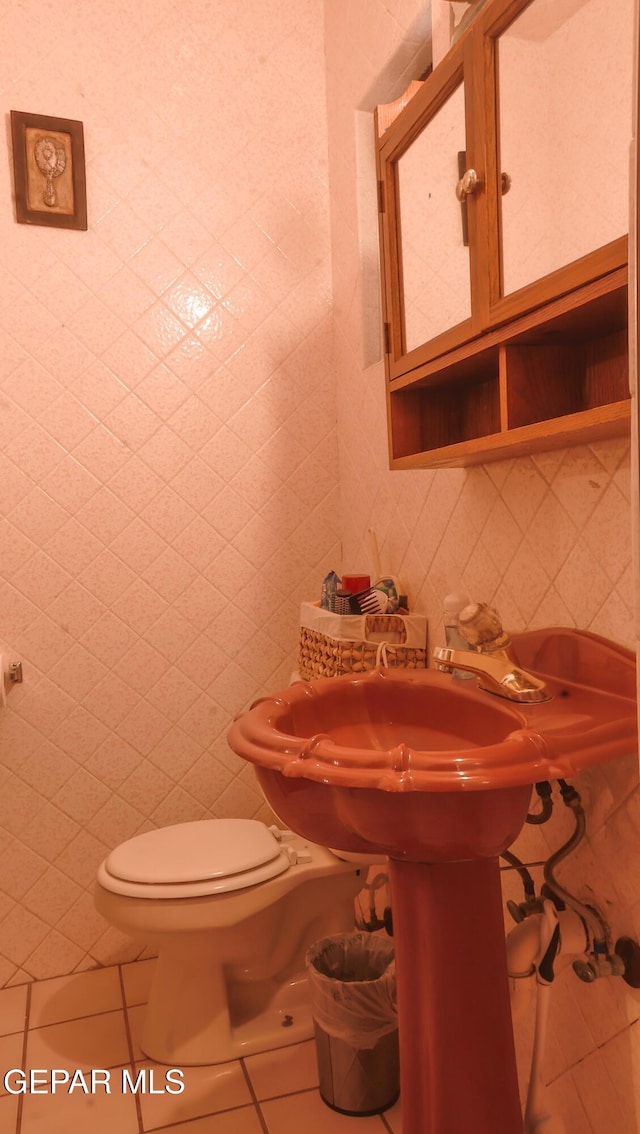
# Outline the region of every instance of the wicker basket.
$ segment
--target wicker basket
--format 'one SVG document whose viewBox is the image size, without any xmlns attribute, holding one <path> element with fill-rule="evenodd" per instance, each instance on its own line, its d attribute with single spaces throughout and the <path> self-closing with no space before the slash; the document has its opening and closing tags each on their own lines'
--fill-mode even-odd
<svg viewBox="0 0 640 1134">
<path fill-rule="evenodd" d="M 426 619 L 419 616 L 377 615 L 356 617 L 332 615 L 333 627 L 340 627 L 341 622 L 361 624 L 362 638 L 336 637 L 310 626 L 301 625 L 298 669 L 302 679 L 309 680 L 371 670 L 379 663 L 379 650 L 384 643 L 384 663 L 391 668 L 424 668 L 427 664 Z M 407 645 L 408 637 L 413 641 L 422 639 L 424 645 Z M 414 623 L 407 632 L 411 618 Z"/>
</svg>

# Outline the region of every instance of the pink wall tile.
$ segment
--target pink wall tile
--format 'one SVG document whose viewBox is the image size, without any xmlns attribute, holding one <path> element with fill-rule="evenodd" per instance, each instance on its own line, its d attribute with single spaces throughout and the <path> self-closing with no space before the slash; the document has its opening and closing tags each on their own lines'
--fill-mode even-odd
<svg viewBox="0 0 640 1134">
<path fill-rule="evenodd" d="M 290 594 L 287 645 L 269 638 L 269 618 L 257 596 L 270 593 L 279 558 L 307 515 L 282 481 L 293 480 L 306 452 L 298 446 L 286 470 L 269 471 L 279 447 L 261 457 L 259 486 L 231 489 L 231 480 L 289 419 L 293 436 L 310 432 L 297 407 L 321 407 L 334 383 L 327 357 L 315 351 L 286 393 L 284 362 L 327 313 L 321 298 L 328 293 L 328 197 L 318 192 L 315 171 L 326 166 L 321 2 L 316 0 L 295 12 L 285 3 L 233 13 L 220 3 L 204 14 L 195 0 L 178 14 L 170 5 L 157 5 L 139 20 L 118 0 L 107 22 L 98 8 L 82 22 L 49 18 L 30 1 L 4 20 L 3 35 L 20 87 L 4 88 L 5 108 L 40 109 L 58 95 L 51 112 L 84 120 L 90 229 L 85 233 L 16 225 L 8 191 L 0 215 L 0 356 L 2 469 L 8 513 L 2 566 L 3 644 L 24 656 L 25 684 L 0 720 L 1 750 L 12 768 L 16 748 L 29 763 L 27 782 L 16 779 L 8 823 L 26 880 L 37 832 L 30 814 L 41 816 L 44 855 L 62 855 L 67 875 L 88 853 L 92 867 L 73 880 L 87 890 L 102 850 L 147 824 L 207 813 L 197 799 L 173 780 L 210 752 L 223 752 L 225 730 L 238 705 L 261 692 L 296 639 L 297 595 Z M 0 955 L 12 970 L 47 976 L 44 953 L 50 947 L 52 965 L 84 966 L 114 955 L 118 935 L 83 930 L 81 899 L 56 940 L 27 933 L 19 957 L 13 923 L 0 921 Z M 233 779 L 232 763 L 211 755 L 210 815 Z M 249 654 L 211 694 L 232 654 L 248 644 L 259 626 L 263 635 L 260 674 Z M 324 575 L 329 548 L 320 541 L 307 551 L 303 572 Z M 240 814 L 255 814 L 260 797 L 246 788 L 234 798 Z M 234 605 L 225 624 L 227 600 L 254 582 L 241 613 Z M 323 473 L 327 490 L 338 482 L 335 447 Z M 31 881 L 30 918 L 47 897 Z M 257 93 L 253 51 L 257 41 L 264 59 Z M 98 834 L 95 855 L 77 841 Z M 52 807 L 38 791 L 60 793 Z M 215 118 L 215 147 L 206 145 Z M 230 372 L 218 369 L 233 355 Z"/>
</svg>

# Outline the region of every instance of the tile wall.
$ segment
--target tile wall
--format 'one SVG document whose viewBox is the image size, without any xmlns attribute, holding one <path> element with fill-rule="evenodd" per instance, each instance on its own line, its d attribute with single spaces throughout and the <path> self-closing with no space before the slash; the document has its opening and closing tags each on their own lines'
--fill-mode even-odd
<svg viewBox="0 0 640 1134">
<path fill-rule="evenodd" d="M 590 630 L 635 647 L 634 594 L 630 523 L 630 446 L 622 439 L 462 470 L 388 472 L 383 365 L 373 361 L 372 340 L 379 346 L 379 329 L 367 303 L 375 268 L 371 252 L 376 223 L 375 201 L 361 193 L 363 178 L 374 176 L 373 149 L 363 142 L 362 120 L 376 103 L 394 100 L 424 69 L 421 22 L 427 7 L 412 0 L 326 0 L 327 78 L 338 419 L 344 565 L 352 570 L 370 567 L 367 529 L 376 529 L 384 570 L 401 577 L 415 608 L 429 612 L 431 644 L 442 643 L 441 605 L 444 594 L 459 589 L 497 606 L 507 626 L 516 629 L 565 624 Z M 548 1051 L 544 1072 L 553 1104 L 572 1134 L 637 1134 L 640 1114 L 640 995 L 618 980 L 582 985 L 569 967 L 559 977 L 552 1005 Z M 614 940 L 623 933 L 640 938 L 640 800 L 636 754 L 576 780 L 588 814 L 588 838 L 570 862 L 558 869 L 559 878 L 578 895 L 599 905 L 611 923 Z M 548 827 L 528 827 L 515 848 L 528 862 L 540 862 L 565 841 L 572 829 L 570 816 L 559 802 Z M 524 1080 L 533 1020 L 533 1004 L 515 1024 Z M 505 876 L 505 896 L 523 897 L 510 877 Z"/>
<path fill-rule="evenodd" d="M 113 844 L 150 826 L 206 816 L 260 814 L 261 802 L 249 772 L 228 752 L 223 736 L 232 713 L 254 695 L 289 677 L 299 604 L 329 566 L 369 570 L 366 531 L 376 529 L 385 567 L 404 578 L 414 606 L 430 614 L 432 642 L 439 640 L 441 595 L 458 586 L 497 605 L 512 628 L 558 623 L 585 627 L 632 645 L 633 617 L 628 446 L 621 440 L 467 470 L 388 473 L 382 367 L 379 358 L 375 213 L 371 195 L 373 105 L 396 97 L 429 60 L 429 8 L 416 0 L 253 0 L 238 6 L 219 0 L 148 0 L 55 6 L 25 0 L 0 14 L 2 107 L 83 120 L 87 139 L 88 233 L 14 224 L 9 161 L 0 179 L 0 409 L 2 509 L 0 642 L 8 660 L 23 659 L 26 679 L 0 717 L 0 983 L 12 984 L 135 957 L 135 950 L 95 916 L 90 895 L 95 866 Z M 572 1134 L 636 1134 L 639 996 L 620 985 L 581 986 L 569 971 L 559 983 L 546 1076 Z M 640 840 L 636 762 L 634 758 L 580 781 L 590 817 L 589 837 L 564 879 L 605 906 L 615 932 L 640 933 L 637 869 Z M 522 853 L 534 860 L 565 837 L 566 817 L 558 817 L 524 846 Z M 329 231 L 323 8 L 325 21 L 331 200 Z M 331 253 L 335 322 L 331 330 Z"/>
<path fill-rule="evenodd" d="M 90 896 L 96 867 L 111 847 L 146 828 L 209 816 L 255 816 L 263 806 L 251 772 L 224 743 L 227 724 L 246 701 L 289 680 L 297 631 L 297 609 L 340 555 L 331 323 L 322 0 L 253 0 L 239 5 L 220 0 L 87 0 L 57 4 L 27 1 L 5 5 L 0 14 L 0 102 L 7 129 L 0 179 L 0 645 L 8 661 L 22 659 L 25 679 L 0 715 L 0 985 L 134 957 L 139 951 L 96 916 Z M 87 233 L 14 222 L 8 123 L 10 108 L 84 122 L 89 223 Z"/>
</svg>

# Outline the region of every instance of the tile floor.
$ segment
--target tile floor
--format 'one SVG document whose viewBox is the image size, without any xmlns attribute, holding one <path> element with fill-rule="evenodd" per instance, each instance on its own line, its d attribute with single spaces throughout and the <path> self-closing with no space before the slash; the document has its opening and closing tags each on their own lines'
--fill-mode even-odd
<svg viewBox="0 0 640 1134">
<path fill-rule="evenodd" d="M 300 1134 L 401 1134 L 399 1103 L 380 1117 L 347 1117 L 330 1110 L 319 1097 L 314 1042 L 308 1042 L 212 1067 L 184 1068 L 185 1090 L 180 1094 L 130 1094 L 121 1091 L 122 1073 L 154 1068 L 154 1087 L 164 1086 L 166 1068 L 144 1058 L 136 1039 L 154 963 L 153 959 L 0 990 L 0 1130 L 5 1134 L 86 1134 L 140 1134 L 149 1130 L 188 1134 Z M 1 1085 L 6 1072 L 11 1069 L 109 1069 L 111 1094 L 96 1081 L 96 1093 L 73 1092 L 10 1094 Z"/>
</svg>

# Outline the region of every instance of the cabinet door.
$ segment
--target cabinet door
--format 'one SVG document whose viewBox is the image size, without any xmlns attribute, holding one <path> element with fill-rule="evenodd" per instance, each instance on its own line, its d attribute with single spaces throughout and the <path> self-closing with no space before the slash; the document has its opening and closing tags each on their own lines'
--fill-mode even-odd
<svg viewBox="0 0 640 1134">
<path fill-rule="evenodd" d="M 403 293 L 403 347 L 406 354 L 471 318 L 471 293 L 468 246 L 464 244 L 460 204 L 452 190 L 459 178 L 458 154 L 466 152 L 464 85 L 461 81 L 397 162 L 397 184 L 400 221 L 400 247 Z"/>
<path fill-rule="evenodd" d="M 489 0 L 378 143 L 387 374 L 390 380 L 419 381 L 433 360 L 533 310 L 626 266 L 628 256 L 629 146 L 631 140 L 634 0 Z M 456 197 L 460 153 L 476 175 L 476 188 L 461 205 Z"/>
<path fill-rule="evenodd" d="M 449 54 L 385 134 L 378 151 L 378 174 L 381 187 L 381 238 L 389 378 L 397 377 L 479 332 L 483 319 L 481 292 L 485 291 L 478 255 L 485 243 L 486 225 L 479 218 L 486 210 L 484 199 L 484 146 L 471 114 L 477 73 L 471 67 L 470 42 Z M 455 192 L 464 167 L 473 168 L 477 177 L 477 191 L 471 190 L 462 203 Z"/>
<path fill-rule="evenodd" d="M 493 205 L 498 214 L 500 241 L 500 277 L 498 291 L 492 297 L 490 322 L 496 323 L 626 263 L 629 197 L 629 154 L 632 92 L 634 0 L 496 0 L 483 13 L 496 96 L 497 191 Z M 508 191 L 500 195 L 500 173 L 507 178 Z"/>
</svg>

